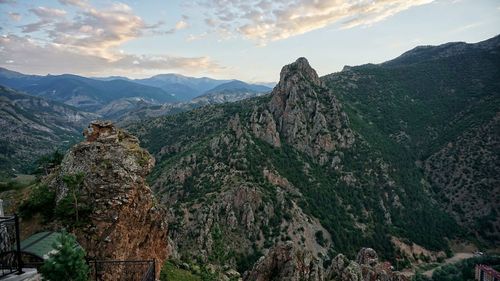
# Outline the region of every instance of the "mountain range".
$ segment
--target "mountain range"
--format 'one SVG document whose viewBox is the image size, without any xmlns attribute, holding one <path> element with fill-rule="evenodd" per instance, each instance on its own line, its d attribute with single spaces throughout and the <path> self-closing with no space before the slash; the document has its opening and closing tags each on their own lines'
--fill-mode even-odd
<svg viewBox="0 0 500 281">
<path fill-rule="evenodd" d="M 120 256 L 120 250 L 104 239 L 113 235 L 136 237 L 148 232 L 142 228 L 115 230 L 115 225 L 129 225 L 123 217 L 134 213 L 128 198 L 116 198 L 106 192 L 130 177 L 143 190 L 153 190 L 154 196 L 132 196 L 155 206 L 138 214 L 134 219 L 163 217 L 156 223 L 148 219 L 144 227 L 162 230 L 154 233 L 165 244 L 164 230 L 168 228 L 168 244 L 154 250 L 171 264 L 197 275 L 203 267 L 220 276 L 214 280 L 228 280 L 231 269 L 245 281 L 262 280 L 320 281 L 333 280 L 409 280 L 405 276 L 394 272 L 419 264 L 439 262 L 452 255 L 455 245 L 466 244 L 481 250 L 498 250 L 500 238 L 500 36 L 476 44 L 456 43 L 415 48 L 388 62 L 345 67 L 342 71 L 320 77 L 304 57 L 282 67 L 278 84 L 268 93 L 262 88 L 237 81 L 224 81 L 188 102 L 173 104 L 151 104 L 151 100 L 128 97 L 115 107 L 123 111 L 117 118 L 129 133 L 117 129 L 110 123 L 94 122 L 86 134 L 88 140 L 72 148 L 45 182 L 46 186 L 60 193 L 65 171 L 81 172 L 85 175 L 82 201 L 91 206 L 94 193 L 87 187 L 100 186 L 98 195 L 112 203 L 98 202 L 100 214 L 89 209 L 97 227 L 85 224 L 81 229 L 66 217 L 57 223 L 74 228 L 75 234 L 92 233 L 90 242 L 113 248 L 113 256 Z M 46 100 L 2 88 L 7 96 L 4 117 L 16 120 L 20 111 L 29 118 L 21 99 L 37 112 L 43 109 L 32 105 Z M 177 83 L 186 77 L 166 75 L 151 80 Z M 114 220 L 114 212 L 105 209 L 109 204 L 125 215 Z M 19 133 L 21 140 L 39 125 Z M 75 108 L 64 105 L 60 110 L 73 114 Z M 6 72 L 7 80 L 14 81 L 17 73 Z M 250 98 L 232 101 L 227 94 Z M 201 77 L 198 85 L 214 82 Z M 101 222 L 102 211 L 110 217 Z M 12 155 L 18 146 L 8 146 Z M 134 188 L 127 187 L 130 194 L 137 194 Z M 150 170 L 146 185 L 143 179 Z M 379 258 L 392 264 L 380 263 Z M 77 155 L 85 155 L 81 162 Z"/>
<path fill-rule="evenodd" d="M 91 119 L 104 119 L 118 121 L 122 124 L 144 119 L 148 117 L 170 114 L 206 105 L 240 100 L 267 93 L 272 89 L 265 86 L 250 84 L 237 80 L 219 80 L 208 78 L 195 78 L 172 74 L 157 75 L 147 79 L 132 80 L 124 77 L 90 78 L 70 74 L 41 76 L 35 75 L 27 75 L 0 67 L 0 97 L 2 101 L 2 129 L 10 133 L 0 137 L 2 148 L 0 155 L 2 162 L 2 169 L 29 172 L 37 158 L 56 149 L 65 149 L 81 137 L 80 132 Z M 13 139 L 22 139 L 22 141 L 14 145 Z M 18 144 L 18 149 L 14 152 L 12 147 Z M 43 136 L 33 132 L 44 131 Z M 74 116 L 74 120 L 67 114 Z M 23 127 L 23 122 L 28 122 Z M 48 110 L 52 110 L 50 115 Z M 24 107 L 20 108 L 21 103 Z"/>
<path fill-rule="evenodd" d="M 363 246 L 370 246 L 385 258 L 400 264 L 434 260 L 450 251 L 450 241 L 465 239 L 484 247 L 497 247 L 499 239 L 499 145 L 500 37 L 476 44 L 449 44 L 415 49 L 389 63 L 348 67 L 341 72 L 319 77 L 303 57 L 282 69 L 279 83 L 270 95 L 237 102 L 211 106 L 137 123 L 128 127 L 158 161 L 150 177 L 150 183 L 162 203 L 170 209 L 171 235 L 182 257 L 233 264 L 243 273 L 264 253 L 272 253 L 275 246 L 290 240 L 294 249 L 300 249 L 327 264 L 336 252 L 341 252 L 351 257 Z M 214 235 L 223 241 L 222 257 L 215 247 Z M 416 256 L 412 249 L 416 246 L 427 249 L 423 256 Z"/>
<path fill-rule="evenodd" d="M 227 95 L 231 89 L 236 90 L 248 89 L 253 92 L 257 91 L 266 92 L 270 91 L 269 87 L 246 83 L 235 80 L 218 80 L 204 77 L 200 78 L 189 77 L 176 74 L 163 74 L 144 79 L 130 79 L 123 77 L 89 78 L 70 74 L 41 76 L 37 75 L 27 75 L 9 70 L 4 68 L 0 68 L 0 84 L 28 94 L 72 105 L 82 110 L 96 113 L 104 109 L 99 113 L 108 112 L 114 103 L 121 104 L 135 100 L 154 105 L 169 103 L 186 102 L 206 93 L 212 93 L 223 90 Z M 234 83 L 238 83 L 239 89 L 234 89 Z"/>
</svg>

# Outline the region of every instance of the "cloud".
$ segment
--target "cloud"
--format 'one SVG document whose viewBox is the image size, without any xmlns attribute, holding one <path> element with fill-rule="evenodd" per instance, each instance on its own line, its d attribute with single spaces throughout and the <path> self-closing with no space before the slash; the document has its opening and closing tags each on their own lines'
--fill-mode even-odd
<svg viewBox="0 0 500 281">
<path fill-rule="evenodd" d="M 0 36 L 0 62 L 9 62 L 9 67 L 22 72 L 33 73 L 81 73 L 87 75 L 108 75 L 111 73 L 142 73 L 146 71 L 157 70 L 168 71 L 187 71 L 191 73 L 203 73 L 209 70 L 213 72 L 223 71 L 225 68 L 213 61 L 208 57 L 183 57 L 163 55 L 138 55 L 122 53 L 115 59 L 110 59 L 100 56 L 87 53 L 82 53 L 67 48 L 63 45 L 52 43 L 43 44 L 31 38 L 12 35 Z"/>
<path fill-rule="evenodd" d="M 80 7 L 88 7 L 89 5 L 87 1 L 85 0 L 58 0 L 60 4 L 66 5 Z"/>
<path fill-rule="evenodd" d="M 16 22 L 21 20 L 21 15 L 19 13 L 15 12 L 9 12 L 8 14 L 11 20 L 16 21 Z"/>
<path fill-rule="evenodd" d="M 175 26 L 176 31 L 177 30 L 181 30 L 187 28 L 189 25 L 186 21 L 182 20 L 178 22 L 177 22 Z"/>
<path fill-rule="evenodd" d="M 228 32 L 239 34 L 249 39 L 261 42 L 268 42 L 287 38 L 338 23 L 344 28 L 351 28 L 357 26 L 371 25 L 412 7 L 429 3 L 435 0 L 362 0 L 358 1 L 344 0 L 254 0 L 199 0 L 198 4 L 206 10 L 206 17 L 205 22 L 209 28 L 213 27 L 217 32 L 224 34 Z"/>
<path fill-rule="evenodd" d="M 34 8 L 30 9 L 30 13 L 31 12 L 37 16 L 42 19 L 53 19 L 59 17 L 63 17 L 66 15 L 66 11 L 58 9 L 53 8 L 41 7 L 36 7 L 38 8 Z"/>
<path fill-rule="evenodd" d="M 454 29 L 449 32 L 453 34 L 455 33 L 458 33 L 466 31 L 472 29 L 476 28 L 484 24 L 484 22 L 477 22 L 473 23 L 461 26 Z"/>
<path fill-rule="evenodd" d="M 108 7 L 103 9 L 97 9 L 80 0 L 60 0 L 61 3 L 77 7 L 77 11 L 73 18 L 68 19 L 64 10 L 41 7 L 30 9 L 30 12 L 38 17 L 38 21 L 21 26 L 23 33 L 44 32 L 52 42 L 80 52 L 102 56 L 108 59 L 116 58 L 116 52 L 115 48 L 130 40 L 141 37 L 149 30 L 154 30 L 163 24 L 159 23 L 150 25 L 146 24 L 140 17 L 134 14 L 132 9 L 128 5 L 121 3 L 115 3 Z"/>
<path fill-rule="evenodd" d="M 208 33 L 206 32 L 199 34 L 190 34 L 186 39 L 187 42 L 190 42 L 200 40 L 206 38 L 208 35 Z"/>
<path fill-rule="evenodd" d="M 189 26 L 188 22 L 185 20 L 188 19 L 184 16 L 183 15 L 183 20 L 178 21 L 174 27 L 164 32 L 158 32 L 161 34 L 172 34 L 176 32 L 177 31 L 188 28 Z"/>
<path fill-rule="evenodd" d="M 126 42 L 149 35 L 156 34 L 165 23 L 161 22 L 149 24 L 135 14 L 131 7 L 123 3 L 115 2 L 110 6 L 98 9 L 90 5 L 87 1 L 79 0 L 58 0 L 61 4 L 75 7 L 74 13 L 70 14 L 63 10 L 44 7 L 33 8 L 28 11 L 37 17 L 36 21 L 20 26 L 24 36 L 12 34 L 6 35 L 0 38 L 0 62 L 12 62 L 8 65 L 16 70 L 32 73 L 78 73 L 92 75 L 108 75 L 112 73 L 141 73 L 154 70 L 169 71 L 188 71 L 193 73 L 221 72 L 224 68 L 206 56 L 193 57 L 171 56 L 166 54 L 160 55 L 147 55 L 127 53 L 119 48 Z M 183 16 L 181 20 L 173 28 L 177 31 L 188 27 L 188 16 Z M 37 32 L 36 37 L 30 34 Z"/>
<path fill-rule="evenodd" d="M 24 25 L 21 26 L 23 33 L 30 33 L 40 31 L 45 28 L 54 23 L 59 19 L 59 20 L 65 17 L 66 13 L 64 10 L 50 8 L 42 7 L 36 7 L 38 8 L 33 8 L 29 10 L 32 13 L 38 17 L 38 21 L 36 22 Z"/>
</svg>

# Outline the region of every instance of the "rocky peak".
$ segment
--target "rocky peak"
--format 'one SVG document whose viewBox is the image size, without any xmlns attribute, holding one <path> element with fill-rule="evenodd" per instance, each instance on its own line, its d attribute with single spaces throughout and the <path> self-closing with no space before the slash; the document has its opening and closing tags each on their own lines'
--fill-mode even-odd
<svg viewBox="0 0 500 281">
<path fill-rule="evenodd" d="M 321 86 L 322 84 L 315 70 L 310 66 L 308 60 L 302 57 L 294 62 L 283 67 L 280 74 L 280 80 L 272 92 L 273 97 L 270 106 L 273 113 L 280 115 L 285 112 L 289 101 L 292 103 L 302 96 L 311 95 L 311 97 L 315 97 L 317 93 L 313 93 L 310 91 L 303 91 L 308 88 Z"/>
<path fill-rule="evenodd" d="M 294 62 L 283 67 L 280 74 L 280 81 L 278 86 L 284 86 L 284 84 L 291 82 L 296 82 L 300 79 L 304 79 L 317 85 L 322 85 L 318 75 L 314 69 L 310 65 L 307 59 L 303 57 L 301 57 Z"/>
<path fill-rule="evenodd" d="M 146 182 L 145 177 L 151 170 L 154 165 L 154 158 L 145 150 L 140 147 L 137 138 L 116 127 L 111 122 L 93 121 L 84 133 L 86 140 L 74 146 L 65 156 L 59 169 L 49 176 L 50 182 L 47 184 L 56 190 L 58 205 L 63 204 L 69 196 L 71 202 L 78 205 L 74 208 L 80 212 L 79 217 L 68 216 L 62 223 L 70 228 L 76 235 L 79 242 L 86 251 L 89 257 L 104 260 L 146 260 L 155 259 L 158 264 L 162 264 L 169 254 L 170 250 L 165 210 L 158 206 L 151 190 Z M 125 273 L 121 272 L 117 269 L 111 269 L 103 275 L 103 280 L 116 280 L 115 277 Z M 68 186 L 66 178 L 78 175 L 83 179 L 76 187 Z"/>
<path fill-rule="evenodd" d="M 280 142 L 284 141 L 301 151 L 307 153 L 321 163 L 326 163 L 329 158 L 328 154 L 336 149 L 348 147 L 354 142 L 354 137 L 348 126 L 347 116 L 341 109 L 341 105 L 330 90 L 326 88 L 320 80 L 316 72 L 309 64 L 305 58 L 299 58 L 294 63 L 284 66 L 281 72 L 280 81 L 271 93 L 272 99 L 264 110 L 255 113 L 252 117 L 252 130 L 256 136 L 275 146 L 280 146 Z"/>
</svg>

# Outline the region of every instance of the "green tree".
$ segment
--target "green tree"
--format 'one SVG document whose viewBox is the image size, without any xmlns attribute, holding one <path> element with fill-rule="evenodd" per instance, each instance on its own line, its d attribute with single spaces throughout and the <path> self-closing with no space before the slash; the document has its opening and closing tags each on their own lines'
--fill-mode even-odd
<svg viewBox="0 0 500 281">
<path fill-rule="evenodd" d="M 73 202 L 75 213 L 75 220 L 77 224 L 79 222 L 78 203 L 78 197 L 79 189 L 82 183 L 84 178 L 84 174 L 82 173 L 78 173 L 76 174 L 64 175 L 63 178 L 64 183 L 66 184 L 73 198 Z"/>
<path fill-rule="evenodd" d="M 223 233 L 218 224 L 215 224 L 211 231 L 212 238 L 213 242 L 212 248 L 212 252 L 209 258 L 210 262 L 216 262 L 219 264 L 224 264 L 228 257 L 227 252 L 225 248 L 225 244 L 224 237 Z"/>
<path fill-rule="evenodd" d="M 85 253 L 83 249 L 78 246 L 74 237 L 64 231 L 58 238 L 57 242 L 52 246 L 57 250 L 49 254 L 49 258 L 40 269 L 43 279 L 49 281 L 58 281 L 62 280 L 69 281 L 87 281 L 89 274 L 89 268 L 85 261 Z"/>
</svg>

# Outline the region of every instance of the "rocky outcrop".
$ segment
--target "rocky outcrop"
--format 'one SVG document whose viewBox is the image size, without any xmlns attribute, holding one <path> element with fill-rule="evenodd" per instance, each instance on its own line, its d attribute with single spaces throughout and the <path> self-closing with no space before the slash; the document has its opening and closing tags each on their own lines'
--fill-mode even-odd
<svg viewBox="0 0 500 281">
<path fill-rule="evenodd" d="M 308 281 L 317 281 L 324 280 L 322 267 L 319 260 L 302 248 L 295 246 L 292 241 L 285 244 L 276 246 L 270 250 L 268 254 L 260 259 L 255 265 L 252 270 L 248 272 L 244 278 L 245 281 L 269 281 L 273 280 Z"/>
<path fill-rule="evenodd" d="M 270 250 L 267 255 L 261 258 L 255 265 L 244 277 L 244 281 L 266 281 L 277 280 L 300 281 L 328 281 L 332 280 L 337 281 L 409 281 L 409 279 L 397 272 L 393 271 L 389 262 L 380 263 L 376 252 L 370 248 L 364 248 L 359 251 L 356 261 L 350 260 L 341 253 L 332 259 L 326 269 L 323 268 L 323 261 L 315 257 L 301 247 L 297 247 L 291 241 L 283 245 L 279 245 Z"/>
<path fill-rule="evenodd" d="M 376 252 L 376 251 L 371 248 L 362 248 L 358 253 L 356 258 L 356 262 L 361 265 L 365 265 L 372 266 L 376 265 L 378 262 L 378 256 Z"/>
<path fill-rule="evenodd" d="M 410 279 L 398 272 L 395 272 L 389 262 L 379 262 L 377 252 L 370 248 L 362 248 L 358 253 L 355 261 L 349 260 L 342 254 L 337 255 L 332 261 L 331 265 L 327 268 L 328 274 L 328 278 L 325 280 L 348 281 L 409 281 Z"/>
<path fill-rule="evenodd" d="M 66 154 L 58 171 L 49 177 L 51 180 L 50 185 L 56 188 L 58 205 L 63 204 L 68 196 L 80 214 L 74 217 L 70 216 L 63 223 L 70 226 L 77 237 L 78 241 L 87 252 L 88 257 L 100 260 L 146 260 L 155 259 L 157 264 L 162 264 L 169 254 L 168 231 L 165 218 L 166 213 L 157 203 L 150 189 L 145 181 L 145 177 L 153 167 L 154 160 L 147 151 L 140 147 L 137 138 L 114 126 L 109 122 L 92 122 L 85 133 L 86 140 L 76 145 Z M 117 267 L 109 267 L 102 280 L 114 280 L 123 272 Z"/>
<path fill-rule="evenodd" d="M 329 160 L 328 153 L 337 149 L 350 147 L 354 141 L 354 134 L 348 127 L 349 122 L 347 116 L 342 110 L 339 102 L 320 80 L 316 72 L 309 64 L 305 58 L 300 58 L 295 62 L 283 67 L 280 76 L 280 81 L 271 93 L 272 99 L 262 111 L 254 113 L 252 117 L 252 130 L 256 136 L 279 148 L 281 139 L 300 151 L 316 158 L 319 163 L 324 164 Z"/>
<path fill-rule="evenodd" d="M 355 262 L 350 260 L 342 254 L 338 254 L 333 260 L 329 268 L 329 272 L 328 276 L 330 280 L 347 281 L 362 281 L 363 279 L 361 269 L 359 264 Z"/>
</svg>

